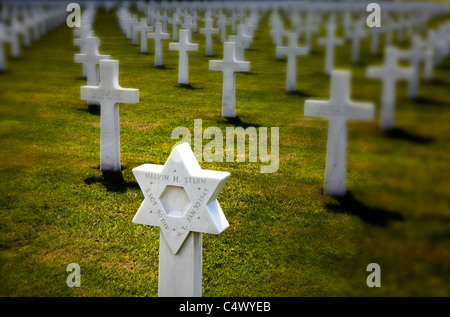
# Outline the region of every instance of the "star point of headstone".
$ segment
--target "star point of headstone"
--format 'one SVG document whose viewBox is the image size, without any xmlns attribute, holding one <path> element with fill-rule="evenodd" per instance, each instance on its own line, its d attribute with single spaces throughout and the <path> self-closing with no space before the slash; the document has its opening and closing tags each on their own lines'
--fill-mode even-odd
<svg viewBox="0 0 450 317">
<path fill-rule="evenodd" d="M 188 143 L 184 143 L 175 147 L 164 165 L 145 164 L 133 169 L 134 174 L 145 197 L 143 202 L 133 219 L 134 223 L 147 225 L 158 226 L 168 243 L 173 253 L 177 253 L 190 232 L 196 232 L 218 234 L 225 230 L 229 225 L 217 200 L 218 195 L 225 184 L 230 174 L 225 172 L 202 170 Z"/>
</svg>

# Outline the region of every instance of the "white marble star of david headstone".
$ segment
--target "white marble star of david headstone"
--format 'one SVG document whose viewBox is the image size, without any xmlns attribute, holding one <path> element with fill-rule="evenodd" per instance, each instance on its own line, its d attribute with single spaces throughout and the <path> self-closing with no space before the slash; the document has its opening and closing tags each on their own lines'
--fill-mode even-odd
<svg viewBox="0 0 450 317">
<path fill-rule="evenodd" d="M 133 220 L 134 223 L 160 227 L 161 238 L 165 238 L 173 254 L 177 254 L 190 232 L 219 234 L 229 226 L 228 222 L 216 198 L 231 174 L 226 172 L 202 170 L 188 143 L 184 143 L 175 147 L 164 165 L 144 164 L 132 170 L 145 198 Z"/>
</svg>

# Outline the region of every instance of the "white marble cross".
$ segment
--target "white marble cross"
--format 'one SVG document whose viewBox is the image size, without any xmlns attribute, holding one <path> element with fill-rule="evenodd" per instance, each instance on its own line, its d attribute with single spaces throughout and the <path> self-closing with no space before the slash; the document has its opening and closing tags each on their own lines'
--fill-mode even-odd
<svg viewBox="0 0 450 317">
<path fill-rule="evenodd" d="M 245 25 L 241 24 L 237 26 L 237 35 L 230 35 L 229 37 L 229 41 L 234 42 L 236 42 L 237 46 L 237 54 L 236 59 L 240 61 L 244 61 L 244 55 L 245 49 L 248 45 L 248 43 L 252 40 L 251 36 L 245 34 Z"/>
<path fill-rule="evenodd" d="M 293 32 L 288 32 L 288 38 L 289 38 L 287 47 L 276 47 L 277 55 L 280 54 L 287 55 L 287 63 L 286 86 L 286 91 L 296 91 L 297 66 L 297 55 L 306 55 L 310 52 L 308 47 L 297 47 L 297 34 Z"/>
<path fill-rule="evenodd" d="M 132 41 L 132 45 L 138 45 L 138 31 L 140 23 L 138 20 L 138 17 L 135 15 L 134 15 L 131 23 Z"/>
<path fill-rule="evenodd" d="M 178 26 L 180 26 L 182 22 L 180 18 L 180 16 L 179 12 L 175 11 L 172 16 L 172 18 L 167 21 L 172 25 L 172 40 L 174 41 L 178 41 Z"/>
<path fill-rule="evenodd" d="M 126 38 L 128 39 L 132 39 L 133 30 L 133 26 L 137 21 L 137 16 L 135 15 L 131 15 L 133 16 L 127 16 L 125 21 L 126 29 Z"/>
<path fill-rule="evenodd" d="M 371 54 L 373 55 L 377 55 L 379 50 L 379 38 L 382 31 L 382 28 L 380 27 L 373 27 L 370 29 L 371 35 Z"/>
<path fill-rule="evenodd" d="M 230 22 L 232 29 L 231 27 L 231 32 L 232 34 L 236 34 L 236 28 L 237 22 L 239 19 L 237 15 L 237 14 L 236 10 L 232 10 L 232 13 L 230 18 Z"/>
<path fill-rule="evenodd" d="M 163 64 L 162 38 L 163 39 L 170 39 L 170 34 L 168 33 L 164 33 L 163 31 L 163 27 L 162 22 L 156 22 L 155 25 L 155 32 L 153 33 L 147 33 L 147 37 L 155 40 L 155 65 L 158 66 L 162 66 Z"/>
<path fill-rule="evenodd" d="M 73 44 L 80 47 L 80 53 L 85 55 L 86 51 L 86 38 L 88 37 L 92 37 L 94 36 L 94 32 L 93 32 L 90 24 L 85 21 L 81 20 L 81 25 L 78 29 L 74 29 L 74 36 L 78 36 L 80 37 L 73 40 Z M 87 75 L 86 68 L 83 64 L 83 76 L 85 79 Z"/>
<path fill-rule="evenodd" d="M 331 19 L 327 25 L 327 38 L 318 38 L 318 43 L 326 47 L 326 51 L 325 70 L 326 75 L 330 75 L 332 70 L 334 66 L 334 46 L 343 44 L 343 39 L 337 38 L 335 34 L 336 28 L 334 19 Z"/>
<path fill-rule="evenodd" d="M 386 18 L 382 25 L 383 32 L 385 33 L 385 40 L 384 42 L 385 48 L 394 45 L 392 44 L 393 40 L 393 33 L 396 28 L 396 24 L 394 20 L 391 18 Z"/>
<path fill-rule="evenodd" d="M 119 71 L 119 62 L 116 60 L 100 60 L 100 86 L 85 86 L 81 87 L 81 100 L 91 100 L 99 102 L 101 107 L 100 116 L 100 169 L 103 171 L 121 171 L 120 158 L 120 142 L 119 119 L 119 103 L 135 103 L 139 102 L 139 89 L 121 88 L 118 81 Z"/>
<path fill-rule="evenodd" d="M 223 71 L 223 83 L 222 106 L 222 117 L 235 117 L 236 108 L 235 103 L 236 103 L 235 90 L 236 72 L 246 72 L 250 71 L 250 62 L 240 61 L 236 59 L 236 42 L 223 42 L 224 50 L 224 59 L 221 61 L 213 60 L 209 61 L 209 69 L 214 70 Z"/>
<path fill-rule="evenodd" d="M 420 78 L 420 69 L 421 63 L 425 58 L 425 53 L 424 48 L 425 44 L 420 35 L 413 35 L 412 47 L 409 58 L 411 66 L 413 69 L 414 73 L 409 83 L 408 94 L 410 98 L 414 98 L 418 97 Z"/>
<path fill-rule="evenodd" d="M 360 44 L 361 40 L 365 38 L 367 34 L 364 28 L 364 19 L 360 19 L 355 22 L 353 26 L 353 30 L 350 36 L 352 41 L 352 58 L 351 56 L 352 63 L 356 63 L 359 62 L 360 56 Z"/>
<path fill-rule="evenodd" d="M 229 224 L 217 200 L 219 194 L 231 174 L 225 172 L 202 170 L 188 143 L 183 143 L 173 148 L 172 152 L 164 165 L 145 164 L 133 169 L 133 173 L 145 197 L 143 202 L 133 219 L 134 223 L 159 227 L 160 231 L 158 296 L 163 297 L 200 297 L 202 293 L 202 233 L 219 234 L 227 228 Z"/>
<path fill-rule="evenodd" d="M 181 27 L 186 30 L 188 31 L 188 39 L 190 43 L 192 40 L 192 32 L 197 30 L 197 25 L 194 21 L 194 19 L 193 17 L 189 15 L 185 15 L 184 19 L 184 23 L 181 24 Z"/>
<path fill-rule="evenodd" d="M 373 119 L 374 113 L 374 105 L 371 103 L 355 103 L 350 100 L 350 87 L 351 73 L 347 71 L 332 71 L 331 76 L 331 86 L 330 99 L 327 101 L 305 100 L 304 116 L 321 117 L 327 118 L 329 122 L 326 163 L 324 193 L 328 195 L 345 195 L 346 191 L 346 172 L 347 150 L 347 121 L 352 119 L 365 120 L 369 120 Z"/>
<path fill-rule="evenodd" d="M 206 19 L 205 22 L 205 28 L 203 28 L 199 29 L 200 33 L 204 34 L 206 38 L 206 47 L 205 52 L 206 56 L 212 56 L 213 49 L 212 46 L 212 35 L 215 34 L 219 33 L 218 29 L 213 28 L 213 20 L 211 19 Z"/>
<path fill-rule="evenodd" d="M 306 21 L 305 34 L 305 46 L 311 48 L 312 48 L 313 42 L 313 36 L 317 31 L 317 23 L 316 25 L 317 20 L 316 20 L 318 16 L 314 10 L 308 10 L 307 13 Z"/>
<path fill-rule="evenodd" d="M 386 47 L 384 55 L 385 63 L 383 67 L 367 67 L 367 78 L 375 78 L 382 79 L 383 81 L 381 104 L 381 112 L 380 125 L 381 129 L 392 129 L 394 126 L 394 122 L 396 82 L 401 79 L 410 81 L 414 74 L 414 70 L 410 67 L 398 67 L 398 60 L 399 56 L 398 50 L 394 47 Z"/>
<path fill-rule="evenodd" d="M 20 57 L 20 46 L 19 33 L 16 29 L 11 26 L 7 29 L 7 40 L 10 44 L 11 52 L 11 57 L 15 59 L 21 58 Z"/>
<path fill-rule="evenodd" d="M 148 43 L 147 32 L 151 32 L 153 31 L 153 27 L 147 25 L 147 19 L 145 18 L 141 18 L 140 23 L 139 23 L 135 26 L 135 30 L 140 33 L 141 54 L 142 53 L 148 53 Z"/>
<path fill-rule="evenodd" d="M 109 59 L 112 57 L 109 55 L 103 55 L 99 54 L 98 47 L 100 46 L 100 42 L 99 38 L 95 37 L 86 37 L 85 40 L 86 46 L 86 50 L 84 54 L 75 54 L 74 61 L 75 59 L 75 63 L 82 63 L 85 70 L 86 70 L 87 84 L 89 86 L 99 86 L 99 68 L 100 60 Z M 97 101 L 89 100 L 87 102 L 89 106 L 99 105 Z"/>
<path fill-rule="evenodd" d="M 178 43 L 172 43 L 174 42 L 169 43 L 169 50 L 175 50 L 179 51 L 179 60 L 178 83 L 181 84 L 185 84 L 185 85 L 189 84 L 189 67 L 188 69 L 189 56 L 188 55 L 189 51 L 198 51 L 198 43 L 189 43 L 188 37 L 189 31 L 184 29 L 179 29 L 179 37 L 180 39 Z"/>
<path fill-rule="evenodd" d="M 169 18 L 167 14 L 167 10 L 164 10 L 162 15 L 159 16 L 158 21 L 162 23 L 162 32 L 167 33 L 167 25 Z"/>
<path fill-rule="evenodd" d="M 221 41 L 222 43 L 226 41 L 227 31 L 227 25 L 230 25 L 231 22 L 227 20 L 227 16 L 221 13 L 219 14 L 218 25 L 219 29 L 221 32 Z"/>
<path fill-rule="evenodd" d="M 283 38 L 286 33 L 284 30 L 282 25 L 281 22 L 274 22 L 274 24 L 270 33 L 271 34 L 273 38 L 273 42 L 275 45 L 275 47 L 279 46 L 280 48 L 283 44 Z M 277 60 L 281 60 L 282 58 L 282 54 L 278 51 L 276 51 L 276 58 Z"/>
<path fill-rule="evenodd" d="M 19 22 L 18 18 L 14 17 L 11 22 L 11 30 L 16 33 L 21 35 L 22 37 L 23 43 L 22 41 L 23 46 L 27 48 L 31 46 L 31 40 L 30 33 L 27 26 L 25 21 Z"/>
</svg>

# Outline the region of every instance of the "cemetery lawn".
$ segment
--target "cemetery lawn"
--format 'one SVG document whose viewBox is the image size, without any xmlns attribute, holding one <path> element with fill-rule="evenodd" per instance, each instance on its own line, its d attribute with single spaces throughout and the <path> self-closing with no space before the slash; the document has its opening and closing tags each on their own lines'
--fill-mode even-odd
<svg viewBox="0 0 450 317">
<path fill-rule="evenodd" d="M 286 61 L 275 60 L 275 48 L 269 35 L 268 15 L 263 16 L 245 59 L 251 62 L 251 73 L 236 76 L 237 120 L 227 120 L 221 117 L 222 72 L 208 70 L 209 59 L 222 59 L 222 46 L 215 36 L 213 58 L 204 56 L 205 42 L 202 33 L 193 33 L 193 42 L 199 43 L 199 51 L 190 53 L 190 86 L 184 87 L 177 85 L 178 52 L 168 50 L 168 41 L 164 41 L 164 67 L 154 67 L 154 54 L 141 54 L 139 46 L 133 46 L 121 31 L 114 11 L 99 9 L 94 24 L 95 33 L 101 40 L 100 52 L 119 60 L 119 82 L 123 88 L 139 88 L 139 104 L 120 104 L 122 178 L 102 174 L 99 168 L 100 118 L 80 98 L 80 86 L 85 85 L 80 64 L 75 64 L 72 30 L 63 24 L 23 51 L 20 60 L 7 59 L 7 71 L 0 75 L 1 156 L 0 273 L 0 296 L 157 296 L 159 229 L 131 223 L 144 197 L 132 173 L 133 168 L 146 163 L 164 164 L 178 139 L 170 139 L 174 127 L 188 127 L 193 133 L 194 119 L 202 119 L 203 129 L 215 125 L 223 131 L 225 144 L 225 128 L 234 126 L 279 127 L 280 168 L 273 174 L 260 173 L 261 162 L 200 162 L 201 168 L 230 172 L 231 176 L 217 199 L 231 225 L 221 235 L 203 235 L 203 296 L 450 296 L 450 94 L 450 59 L 435 71 L 435 80 L 420 84 L 420 98 L 408 100 L 406 85 L 399 83 L 397 97 L 396 130 L 388 135 L 378 128 L 380 81 L 366 79 L 365 70 L 368 65 L 380 65 L 383 57 L 369 55 L 369 38 L 362 44 L 361 63 L 350 64 L 350 43 L 336 49 L 336 67 L 352 70 L 352 100 L 376 102 L 378 119 L 371 122 L 349 122 L 348 129 L 347 197 L 337 198 L 322 195 L 328 125 L 325 119 L 303 117 L 305 99 L 329 99 L 329 79 L 324 74 L 324 47 L 316 45 L 310 55 L 298 57 L 298 92 L 285 92 Z M 81 268 L 81 288 L 69 288 L 66 284 L 68 263 L 78 263 Z M 378 263 L 381 268 L 381 288 L 369 288 L 366 283 L 368 263 Z M 149 51 L 153 51 L 153 42 L 149 40 Z"/>
</svg>

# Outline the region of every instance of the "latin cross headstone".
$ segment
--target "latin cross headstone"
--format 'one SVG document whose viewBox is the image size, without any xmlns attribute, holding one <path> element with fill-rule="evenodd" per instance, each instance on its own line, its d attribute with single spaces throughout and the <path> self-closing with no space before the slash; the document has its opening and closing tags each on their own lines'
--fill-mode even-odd
<svg viewBox="0 0 450 317">
<path fill-rule="evenodd" d="M 297 67 L 297 56 L 302 55 L 306 55 L 310 52 L 308 47 L 297 47 L 297 34 L 293 32 L 288 32 L 288 47 L 277 47 L 276 49 L 279 54 L 287 55 L 287 63 L 286 86 L 286 91 L 296 91 Z"/>
<path fill-rule="evenodd" d="M 88 37 L 85 39 L 86 43 L 86 50 L 85 54 L 75 54 L 74 61 L 75 59 L 75 63 L 82 63 L 86 70 L 87 84 L 89 86 L 99 86 L 99 68 L 100 60 L 109 59 L 112 57 L 109 55 L 103 55 L 99 54 L 98 48 L 100 45 L 100 40 L 96 37 Z M 87 102 L 89 106 L 99 105 L 97 101 L 88 100 Z"/>
<path fill-rule="evenodd" d="M 184 19 L 184 23 L 182 23 L 181 27 L 186 30 L 188 31 L 188 39 L 190 43 L 192 40 L 192 32 L 197 30 L 197 25 L 194 21 L 194 18 L 190 15 L 185 15 Z"/>
<path fill-rule="evenodd" d="M 237 35 L 230 35 L 229 37 L 229 41 L 236 42 L 237 50 L 237 54 L 236 59 L 240 61 L 244 61 L 244 55 L 245 49 L 250 41 L 252 40 L 252 37 L 246 34 L 245 33 L 245 25 L 241 24 L 237 26 Z"/>
<path fill-rule="evenodd" d="M 253 41 L 254 33 L 257 28 L 257 18 L 252 16 L 251 16 L 247 18 L 245 23 L 244 24 L 244 34 L 245 34 L 250 37 L 245 43 L 246 46 L 245 47 L 246 49 L 249 48 L 251 42 Z"/>
<path fill-rule="evenodd" d="M 369 120 L 373 119 L 374 113 L 374 105 L 370 103 L 356 103 L 350 100 L 350 87 L 351 73 L 347 71 L 332 71 L 331 76 L 331 86 L 330 99 L 327 101 L 305 100 L 305 106 L 304 115 L 314 117 L 323 117 L 328 119 L 329 124 L 326 161 L 324 192 L 325 194 L 338 196 L 345 195 L 346 191 L 346 172 L 347 150 L 347 121 L 352 119 L 363 120 Z"/>
<path fill-rule="evenodd" d="M 221 41 L 222 43 L 226 41 L 227 33 L 227 25 L 231 24 L 230 23 L 230 21 L 228 21 L 226 15 L 222 14 L 219 14 L 218 23 L 219 30 L 221 31 Z"/>
<path fill-rule="evenodd" d="M 178 82 L 180 84 L 189 84 L 189 70 L 188 66 L 189 58 L 189 51 L 198 51 L 198 44 L 189 42 L 188 37 L 189 30 L 181 29 L 179 31 L 179 43 L 172 43 L 174 42 L 169 43 L 169 50 L 177 50 L 179 53 L 179 61 Z"/>
<path fill-rule="evenodd" d="M 162 15 L 161 14 L 159 9 L 155 9 L 152 13 L 152 26 L 154 26 L 156 22 L 159 22 L 161 18 Z"/>
<path fill-rule="evenodd" d="M 127 16 L 125 21 L 126 29 L 126 38 L 128 39 L 132 39 L 133 31 L 133 26 L 137 21 L 137 16 L 135 15 L 129 15 L 131 16 Z"/>
<path fill-rule="evenodd" d="M 274 22 L 274 24 L 272 27 L 271 34 L 273 38 L 273 43 L 276 47 L 280 46 L 279 47 L 283 46 L 283 37 L 284 37 L 286 33 L 283 28 L 283 25 L 280 23 L 282 22 Z M 282 59 L 282 55 L 280 52 L 276 52 L 276 58 L 277 60 L 281 60 Z"/>
<path fill-rule="evenodd" d="M 148 25 L 153 27 L 154 25 L 154 15 L 155 13 L 154 4 L 150 3 L 149 5 L 148 3 L 146 10 L 143 10 L 146 12 L 147 18 L 147 23 Z"/>
<path fill-rule="evenodd" d="M 138 31 L 140 23 L 138 20 L 138 17 L 135 15 L 133 15 L 133 17 L 131 21 L 132 42 L 132 45 L 138 45 Z"/>
<path fill-rule="evenodd" d="M 140 35 L 141 53 L 148 53 L 148 42 L 147 33 L 153 31 L 153 27 L 147 25 L 147 19 L 145 18 L 141 18 L 140 22 L 135 26 L 136 31 L 141 34 Z"/>
<path fill-rule="evenodd" d="M 124 35 L 125 34 L 127 37 L 128 29 L 128 21 L 130 14 L 127 9 L 123 8 L 125 7 L 120 7 L 117 11 L 117 13 L 116 14 L 119 20 L 120 27 Z M 131 35 L 131 32 L 130 33 Z"/>
<path fill-rule="evenodd" d="M 291 29 L 290 27 L 291 32 L 293 32 L 299 34 L 299 38 L 300 37 L 305 28 L 299 11 L 297 10 L 291 10 L 290 15 Z"/>
<path fill-rule="evenodd" d="M 352 41 L 352 54 L 351 58 L 353 64 L 359 62 L 360 56 L 360 43 L 362 39 L 366 37 L 366 32 L 364 28 L 364 19 L 360 19 L 354 23 L 353 30 L 350 36 Z"/>
<path fill-rule="evenodd" d="M 17 29 L 12 26 L 10 26 L 7 30 L 8 37 L 7 38 L 11 48 L 11 57 L 15 59 L 21 58 L 20 57 L 20 47 L 19 34 Z"/>
<path fill-rule="evenodd" d="M 167 10 L 164 10 L 162 15 L 159 17 L 158 22 L 161 22 L 162 24 L 162 32 L 167 33 L 167 24 L 169 19 L 167 14 Z"/>
<path fill-rule="evenodd" d="M 205 52 L 206 56 L 212 56 L 213 49 L 212 48 L 212 35 L 215 34 L 219 33 L 218 29 L 213 28 L 213 20 L 211 19 L 206 19 L 205 22 L 205 28 L 203 28 L 199 29 L 200 33 L 204 34 L 206 38 L 206 45 Z"/>
<path fill-rule="evenodd" d="M 36 10 L 30 10 L 31 17 L 29 18 L 30 20 L 30 22 L 33 28 L 33 40 L 37 41 L 38 40 L 40 39 L 40 34 L 41 36 L 40 29 L 40 15 L 39 10 L 34 9 Z"/>
<path fill-rule="evenodd" d="M 232 13 L 230 19 L 230 23 L 232 28 L 231 32 L 232 34 L 236 34 L 236 30 L 237 22 L 239 19 L 237 15 L 237 14 L 236 10 L 232 10 Z"/>
<path fill-rule="evenodd" d="M 180 18 L 179 12 L 175 11 L 173 14 L 171 19 L 169 19 L 169 22 L 172 26 L 172 40 L 174 41 L 178 41 L 178 26 L 180 26 L 182 22 Z"/>
<path fill-rule="evenodd" d="M 116 60 L 100 60 L 100 86 L 85 86 L 81 87 L 81 100 L 92 100 L 100 103 L 100 169 L 103 171 L 121 171 L 120 158 L 120 142 L 119 119 L 119 103 L 137 103 L 139 100 L 139 90 L 120 87 L 118 79 L 119 73 L 119 62 Z"/>
<path fill-rule="evenodd" d="M 80 28 L 76 29 L 74 29 L 74 35 L 80 37 L 74 39 L 73 44 L 80 47 L 80 53 L 82 54 L 86 54 L 87 46 L 86 38 L 88 37 L 92 37 L 94 36 L 94 32 L 93 32 L 90 24 L 83 20 L 82 19 Z M 87 77 L 87 73 L 85 65 L 83 63 L 83 77 L 85 78 Z"/>
<path fill-rule="evenodd" d="M 31 46 L 31 39 L 30 35 L 26 21 L 19 22 L 18 18 L 16 17 L 12 19 L 12 24 L 11 28 L 18 34 L 22 35 L 23 42 L 23 46 L 27 48 Z"/>
<path fill-rule="evenodd" d="M 380 27 L 373 27 L 370 29 L 371 37 L 371 54 L 373 55 L 377 55 L 379 51 L 379 38 L 382 31 L 382 28 Z"/>
<path fill-rule="evenodd" d="M 153 33 L 147 33 L 147 37 L 155 40 L 155 65 L 157 66 L 161 66 L 163 65 L 163 61 L 162 40 L 165 39 L 170 39 L 170 34 L 168 33 L 164 33 L 163 31 L 163 27 L 162 22 L 156 22 L 155 25 L 155 32 Z"/>
<path fill-rule="evenodd" d="M 386 21 L 382 23 L 382 28 L 385 34 L 385 47 L 387 47 L 392 46 L 393 38 L 393 31 L 395 30 L 396 26 L 396 25 L 394 20 L 390 18 L 386 18 Z"/>
<path fill-rule="evenodd" d="M 409 54 L 410 64 L 413 70 L 413 75 L 409 81 L 409 85 L 408 94 L 410 98 L 415 98 L 418 96 L 420 79 L 420 68 L 422 60 L 425 58 L 424 45 L 425 44 L 419 35 L 413 35 L 412 48 Z"/>
<path fill-rule="evenodd" d="M 385 62 L 384 67 L 368 67 L 366 73 L 368 78 L 375 78 L 383 80 L 381 104 L 381 110 L 380 127 L 383 129 L 392 129 L 394 125 L 396 82 L 401 79 L 410 81 L 413 75 L 413 69 L 410 67 L 398 67 L 398 50 L 394 47 L 386 47 L 384 56 Z"/>
<path fill-rule="evenodd" d="M 133 169 L 134 175 L 143 193 L 145 198 L 133 219 L 133 223 L 160 227 L 158 297 L 200 297 L 202 293 L 202 233 L 219 234 L 227 228 L 229 224 L 217 200 L 218 195 L 224 186 L 230 174 L 225 172 L 202 170 L 188 143 L 184 143 L 174 147 L 168 159 L 164 165 L 145 164 Z"/>
<path fill-rule="evenodd" d="M 317 33 L 316 17 L 316 13 L 312 10 L 308 10 L 307 13 L 306 21 L 305 34 L 305 46 L 309 48 L 312 48 L 313 40 L 313 36 L 316 31 Z"/>
<path fill-rule="evenodd" d="M 326 48 L 325 72 L 328 75 L 330 75 L 332 70 L 334 66 L 334 47 L 337 45 L 341 45 L 343 44 L 343 40 L 339 38 L 337 38 L 335 34 L 336 28 L 334 19 L 329 21 L 327 25 L 327 37 L 325 38 L 320 38 L 318 39 L 318 43 L 325 46 Z"/>
<path fill-rule="evenodd" d="M 236 42 L 223 42 L 224 50 L 224 57 L 222 61 L 218 61 L 214 60 L 209 61 L 209 69 L 214 70 L 223 71 L 223 83 L 222 106 L 222 117 L 235 117 L 236 108 L 235 103 L 236 103 L 235 90 L 236 72 L 246 72 L 250 71 L 250 62 L 238 61 L 236 58 Z"/>
</svg>

